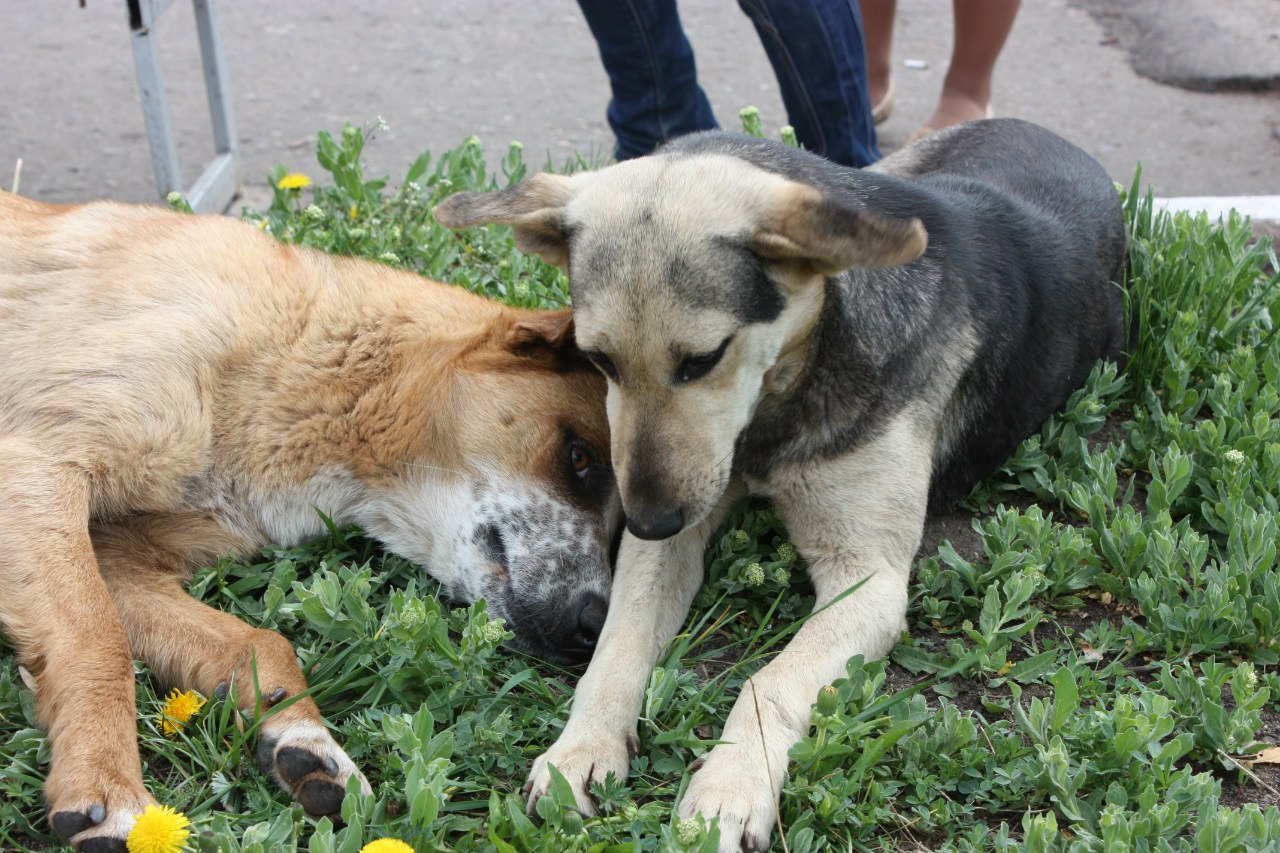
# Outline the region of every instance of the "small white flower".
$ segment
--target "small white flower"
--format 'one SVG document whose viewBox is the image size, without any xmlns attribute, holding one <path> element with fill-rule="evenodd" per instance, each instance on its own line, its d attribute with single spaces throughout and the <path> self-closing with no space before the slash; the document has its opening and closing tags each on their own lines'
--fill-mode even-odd
<svg viewBox="0 0 1280 853">
<path fill-rule="evenodd" d="M 688 845 L 698 841 L 701 836 L 701 830 L 696 819 L 690 818 L 685 818 L 680 820 L 677 824 L 675 832 L 678 841 L 682 844 Z"/>
<path fill-rule="evenodd" d="M 486 623 L 481 630 L 481 637 L 487 644 L 496 645 L 500 643 L 504 639 L 505 631 L 503 620 L 494 620 Z"/>
<path fill-rule="evenodd" d="M 380 260 L 387 263 L 396 264 L 400 262 L 400 258 L 396 253 L 389 251 L 382 253 L 378 256 Z"/>
<path fill-rule="evenodd" d="M 172 191 L 166 195 L 166 202 L 171 205 L 174 205 L 179 203 L 184 199 L 181 193 L 177 191 Z"/>
<path fill-rule="evenodd" d="M 317 205 L 313 203 L 307 206 L 303 212 L 305 217 L 313 221 L 318 221 L 325 218 L 325 212 Z"/>
<path fill-rule="evenodd" d="M 744 572 L 744 579 L 749 586 L 757 586 L 765 582 L 765 574 L 762 566 L 758 563 L 751 563 L 746 568 Z"/>
<path fill-rule="evenodd" d="M 1225 451 L 1222 458 L 1228 463 L 1234 466 L 1241 465 L 1245 460 L 1244 454 L 1238 450 L 1233 448 Z"/>
</svg>

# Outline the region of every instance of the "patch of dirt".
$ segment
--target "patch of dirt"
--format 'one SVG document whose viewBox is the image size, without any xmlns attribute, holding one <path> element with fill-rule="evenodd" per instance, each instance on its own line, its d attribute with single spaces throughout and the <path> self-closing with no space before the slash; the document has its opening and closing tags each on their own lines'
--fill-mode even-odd
<svg viewBox="0 0 1280 853">
<path fill-rule="evenodd" d="M 1221 805 L 1236 808 L 1248 803 L 1254 803 L 1264 808 L 1280 805 L 1280 764 L 1257 764 L 1249 769 L 1251 776 L 1239 771 L 1218 768 L 1215 773 L 1221 779 Z M 1258 740 L 1271 745 L 1280 744 L 1280 712 L 1265 707 L 1262 711 L 1263 725 L 1256 736 Z"/>
<path fill-rule="evenodd" d="M 948 541 L 961 557 L 972 562 L 984 558 L 984 553 L 981 536 L 973 529 L 973 521 L 978 515 L 961 509 L 954 509 L 944 514 L 930 517 L 926 522 L 920 546 L 915 558 L 916 561 L 936 554 L 942 541 Z"/>
<path fill-rule="evenodd" d="M 1254 239 L 1252 243 L 1269 236 L 1273 248 L 1280 254 L 1280 221 L 1253 221 L 1252 228 Z M 1271 276 L 1278 271 L 1268 263 L 1264 268 L 1263 273 Z M 1277 132 L 1277 138 L 1280 139 L 1280 132 Z"/>
</svg>

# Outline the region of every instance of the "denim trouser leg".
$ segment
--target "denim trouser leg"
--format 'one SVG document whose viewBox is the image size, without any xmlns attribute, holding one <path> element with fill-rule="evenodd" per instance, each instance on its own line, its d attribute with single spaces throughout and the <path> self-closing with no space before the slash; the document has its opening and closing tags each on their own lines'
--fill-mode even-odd
<svg viewBox="0 0 1280 853">
<path fill-rule="evenodd" d="M 697 83 L 694 54 L 681 26 L 674 0 L 577 0 L 598 45 L 602 62 L 610 81 L 612 96 L 606 116 L 617 138 L 618 161 L 651 153 L 658 144 L 683 134 L 718 127 L 707 97 Z"/>
<path fill-rule="evenodd" d="M 739 5 L 753 21 L 777 77 L 788 115 L 800 142 L 810 150 L 842 164 L 861 167 L 880 159 L 867 91 L 867 71 L 861 19 L 857 0 L 739 0 Z"/>
</svg>

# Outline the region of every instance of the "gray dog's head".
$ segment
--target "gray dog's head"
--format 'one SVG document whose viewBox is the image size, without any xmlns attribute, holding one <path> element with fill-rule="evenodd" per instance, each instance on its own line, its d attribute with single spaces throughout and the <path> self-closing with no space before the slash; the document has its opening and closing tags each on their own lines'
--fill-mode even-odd
<svg viewBox="0 0 1280 853">
<path fill-rule="evenodd" d="M 570 277 L 578 345 L 609 379 L 607 403 L 614 463 L 630 532 L 644 539 L 663 539 L 705 518 L 728 483 L 736 438 L 749 423 L 762 396 L 784 390 L 805 367 L 806 339 L 821 311 L 827 278 L 855 266 L 890 266 L 911 262 L 923 252 L 927 239 L 919 221 L 886 218 L 833 201 L 813 186 L 791 180 L 726 153 L 676 150 L 573 176 L 540 174 L 497 194 L 456 194 L 437 207 L 437 219 L 451 228 L 498 221 L 512 226 L 518 247 L 566 270 Z"/>
</svg>

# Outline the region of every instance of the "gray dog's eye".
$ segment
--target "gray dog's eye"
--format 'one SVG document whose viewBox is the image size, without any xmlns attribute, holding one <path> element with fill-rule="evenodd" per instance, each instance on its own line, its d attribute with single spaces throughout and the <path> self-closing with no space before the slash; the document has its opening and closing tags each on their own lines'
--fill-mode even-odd
<svg viewBox="0 0 1280 853">
<path fill-rule="evenodd" d="M 618 371 L 610 359 L 605 354 L 598 352 L 592 351 L 583 353 L 595 366 L 611 380 L 617 382 L 618 380 Z"/>
<path fill-rule="evenodd" d="M 676 371 L 676 382 L 689 382 L 700 378 L 708 374 L 721 360 L 733 336 L 726 337 L 715 351 L 700 355 L 688 356 L 681 361 Z"/>
</svg>

